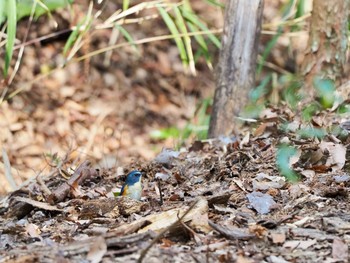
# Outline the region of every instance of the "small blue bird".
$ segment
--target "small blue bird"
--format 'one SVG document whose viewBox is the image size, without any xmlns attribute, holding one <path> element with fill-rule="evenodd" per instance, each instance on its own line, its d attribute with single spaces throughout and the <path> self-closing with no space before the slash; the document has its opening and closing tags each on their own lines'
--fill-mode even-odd
<svg viewBox="0 0 350 263">
<path fill-rule="evenodd" d="M 136 200 L 141 200 L 142 189 L 141 180 L 142 175 L 140 171 L 135 170 L 133 171 L 132 171 L 128 174 L 125 182 L 121 189 L 120 195 L 129 197 Z"/>
</svg>

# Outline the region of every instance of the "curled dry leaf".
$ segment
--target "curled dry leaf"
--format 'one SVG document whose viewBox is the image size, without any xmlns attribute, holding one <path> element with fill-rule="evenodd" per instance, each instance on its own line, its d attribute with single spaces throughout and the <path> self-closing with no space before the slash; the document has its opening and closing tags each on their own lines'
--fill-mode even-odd
<svg viewBox="0 0 350 263">
<path fill-rule="evenodd" d="M 327 165 L 331 167 L 333 172 L 341 170 L 344 167 L 346 159 L 346 148 L 344 145 L 340 144 L 336 144 L 332 142 L 327 142 L 323 141 L 319 144 L 320 148 L 323 152 L 328 152 L 329 154 L 326 164 Z"/>
</svg>

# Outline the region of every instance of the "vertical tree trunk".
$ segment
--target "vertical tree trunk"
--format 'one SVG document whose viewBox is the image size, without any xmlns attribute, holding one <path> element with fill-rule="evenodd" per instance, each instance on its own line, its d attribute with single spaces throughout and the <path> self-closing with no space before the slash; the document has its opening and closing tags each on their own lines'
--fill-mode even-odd
<svg viewBox="0 0 350 263">
<path fill-rule="evenodd" d="M 227 135 L 231 134 L 235 128 L 236 118 L 247 101 L 250 89 L 254 86 L 256 62 L 261 25 L 263 6 L 263 0 L 228 0 L 226 5 L 225 12 L 224 31 L 222 37 L 222 46 L 217 67 L 217 74 L 216 89 L 213 108 L 208 135 L 211 138 L 221 135 Z"/>
<path fill-rule="evenodd" d="M 306 88 L 309 90 L 308 94 L 313 94 L 312 82 L 316 76 L 318 77 L 331 79 L 339 82 L 344 72 L 344 66 L 346 62 L 346 55 L 348 39 L 348 22 L 349 16 L 350 0 L 313 0 L 313 6 L 307 52 L 301 68 L 302 68 L 301 72 L 305 77 Z"/>
</svg>

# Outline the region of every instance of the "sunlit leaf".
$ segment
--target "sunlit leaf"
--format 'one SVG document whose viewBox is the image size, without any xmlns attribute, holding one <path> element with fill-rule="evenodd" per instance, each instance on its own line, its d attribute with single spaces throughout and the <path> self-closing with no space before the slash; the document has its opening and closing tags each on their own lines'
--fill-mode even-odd
<svg viewBox="0 0 350 263">
<path fill-rule="evenodd" d="M 270 74 L 266 76 L 255 89 L 251 91 L 250 96 L 251 101 L 254 102 L 255 102 L 260 98 L 264 97 L 268 92 L 267 86 L 270 81 L 271 81 L 272 75 Z"/>
<path fill-rule="evenodd" d="M 283 96 L 285 100 L 292 109 L 294 109 L 296 108 L 298 103 L 302 100 L 302 97 L 299 91 L 301 87 L 301 83 L 297 81 L 293 81 L 284 89 L 283 94 Z"/>
<path fill-rule="evenodd" d="M 297 173 L 292 169 L 290 164 L 290 160 L 293 156 L 297 155 L 297 149 L 288 145 L 284 144 L 282 144 L 278 146 L 276 156 L 276 162 L 280 173 L 288 180 L 292 182 L 295 182 L 299 180 L 299 177 Z"/>
<path fill-rule="evenodd" d="M 150 133 L 150 136 L 154 139 L 163 139 L 174 138 L 178 138 L 180 134 L 180 130 L 178 128 L 174 127 L 171 127 L 162 129 L 158 130 L 155 130 Z"/>
<path fill-rule="evenodd" d="M 316 77 L 313 83 L 319 97 L 320 97 L 320 101 L 321 105 L 325 108 L 331 108 L 335 100 L 335 86 L 334 81 L 333 81 L 329 79 L 324 79 Z"/>
<path fill-rule="evenodd" d="M 320 106 L 316 103 L 311 103 L 302 110 L 302 119 L 305 121 L 309 122 L 315 114 L 320 108 Z"/>
<path fill-rule="evenodd" d="M 302 138 L 306 138 L 304 139 L 311 138 L 316 138 L 320 139 L 324 138 L 327 134 L 327 133 L 324 129 L 320 128 L 315 128 L 310 126 L 308 127 L 302 128 L 297 131 L 297 134 Z"/>
</svg>

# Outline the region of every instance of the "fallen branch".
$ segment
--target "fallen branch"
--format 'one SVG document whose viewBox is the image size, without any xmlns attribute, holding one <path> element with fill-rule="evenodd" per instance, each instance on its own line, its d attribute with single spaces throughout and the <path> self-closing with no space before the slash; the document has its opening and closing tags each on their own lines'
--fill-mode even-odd
<svg viewBox="0 0 350 263">
<path fill-rule="evenodd" d="M 95 169 L 90 168 L 90 161 L 85 160 L 81 165 L 80 165 L 69 179 L 67 182 L 65 182 L 61 185 L 55 190 L 52 193 L 48 198 L 47 200 L 50 204 L 54 204 L 63 201 L 67 196 L 70 192 L 73 187 L 80 184 L 87 179 L 96 175 L 97 175 L 97 173 Z"/>
</svg>

